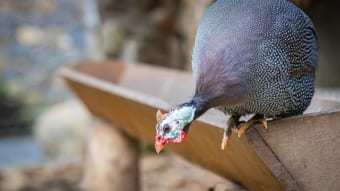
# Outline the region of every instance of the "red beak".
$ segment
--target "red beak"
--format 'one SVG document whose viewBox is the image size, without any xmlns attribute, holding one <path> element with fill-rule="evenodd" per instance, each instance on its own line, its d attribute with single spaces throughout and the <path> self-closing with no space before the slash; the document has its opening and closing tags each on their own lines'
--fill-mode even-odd
<svg viewBox="0 0 340 191">
<path fill-rule="evenodd" d="M 166 141 L 164 139 L 163 140 L 161 136 L 156 136 L 155 139 L 155 146 L 154 144 L 155 150 L 157 153 L 158 154 L 164 149 Z"/>
<path fill-rule="evenodd" d="M 169 142 L 163 139 L 159 136 L 156 136 L 155 140 L 155 144 L 154 145 L 156 153 L 159 154 L 164 148 L 166 143 L 169 143 Z M 187 135 L 188 134 L 184 131 L 181 131 L 180 138 L 177 140 L 171 141 L 170 143 L 182 143 L 186 137 Z"/>
<path fill-rule="evenodd" d="M 165 145 L 161 143 L 156 142 L 154 146 L 155 146 L 155 150 L 157 154 L 158 154 L 163 150 Z"/>
</svg>

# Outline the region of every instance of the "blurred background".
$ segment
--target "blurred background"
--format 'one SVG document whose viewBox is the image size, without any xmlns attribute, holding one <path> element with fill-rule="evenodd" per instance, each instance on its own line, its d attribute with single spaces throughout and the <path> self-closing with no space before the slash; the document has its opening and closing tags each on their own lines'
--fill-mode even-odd
<svg viewBox="0 0 340 191">
<path fill-rule="evenodd" d="M 212 0 L 33 0 L 0 0 L 0 170 L 0 190 L 53 190 L 76 190 L 89 189 L 84 181 L 86 158 L 89 148 L 88 136 L 101 136 L 90 132 L 92 127 L 105 125 L 91 118 L 87 111 L 66 88 L 56 73 L 62 67 L 86 59 L 98 60 L 109 59 L 121 59 L 131 63 L 140 62 L 183 70 L 191 70 L 191 50 L 198 22 L 205 8 Z M 318 88 L 336 92 L 340 85 L 340 20 L 339 3 L 335 1 L 309 0 L 294 0 L 296 4 L 306 11 L 315 23 L 319 38 L 321 54 L 317 80 Z M 142 190 L 207 190 L 225 186 L 230 183 L 197 167 L 192 166 L 169 154 L 158 160 L 146 153 L 142 160 L 142 170 L 145 175 L 142 181 Z M 174 178 L 170 174 L 177 170 L 189 171 L 200 176 L 192 177 L 184 183 L 181 177 Z M 155 175 L 168 179 L 167 183 L 157 182 Z M 175 159 L 171 167 L 163 164 L 168 158 Z M 110 180 L 104 181 L 108 186 L 99 190 L 110 190 Z M 116 133 L 103 130 L 105 134 Z M 336 93 L 329 95 L 336 97 Z"/>
</svg>

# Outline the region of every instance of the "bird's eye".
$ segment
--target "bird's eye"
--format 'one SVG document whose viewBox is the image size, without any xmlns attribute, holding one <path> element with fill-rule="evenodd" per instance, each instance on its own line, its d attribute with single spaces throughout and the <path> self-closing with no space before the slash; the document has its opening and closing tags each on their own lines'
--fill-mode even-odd
<svg viewBox="0 0 340 191">
<path fill-rule="evenodd" d="M 167 123 L 166 126 L 165 124 L 163 129 L 164 133 L 166 133 L 170 132 L 170 127 Z"/>
</svg>

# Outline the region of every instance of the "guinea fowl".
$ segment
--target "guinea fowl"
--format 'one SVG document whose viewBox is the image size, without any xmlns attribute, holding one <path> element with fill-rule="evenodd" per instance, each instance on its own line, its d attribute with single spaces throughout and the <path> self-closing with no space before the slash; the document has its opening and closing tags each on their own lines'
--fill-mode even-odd
<svg viewBox="0 0 340 191">
<path fill-rule="evenodd" d="M 190 124 L 209 109 L 216 107 L 230 115 L 224 134 L 221 146 L 223 150 L 233 129 L 238 132 L 239 137 L 251 126 L 256 123 L 262 123 L 264 127 L 267 127 L 266 119 L 270 118 L 274 119 L 302 114 L 309 105 L 314 93 L 315 70 L 318 63 L 318 45 L 314 26 L 310 19 L 303 11 L 287 0 L 216 0 L 206 11 L 198 28 L 192 58 L 192 66 L 194 79 L 196 83 L 195 93 L 191 100 L 172 108 L 168 113 L 157 111 L 157 119 L 155 143 L 155 148 L 158 154 L 167 143 L 181 143 L 185 138 L 188 132 Z M 254 114 L 253 118 L 245 122 L 240 122 L 240 117 L 248 114 Z"/>
</svg>

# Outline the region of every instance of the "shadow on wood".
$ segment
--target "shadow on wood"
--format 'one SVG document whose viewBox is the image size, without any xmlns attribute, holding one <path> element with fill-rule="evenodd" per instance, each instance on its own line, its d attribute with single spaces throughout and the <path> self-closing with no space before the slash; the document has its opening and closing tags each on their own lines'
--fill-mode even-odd
<svg viewBox="0 0 340 191">
<path fill-rule="evenodd" d="M 239 140 L 236 135 L 232 135 L 230 143 L 224 151 L 220 150 L 220 143 L 222 136 L 223 128 L 226 124 L 226 116 L 213 109 L 208 112 L 192 124 L 188 138 L 183 144 L 170 146 L 167 148 L 183 157 L 243 186 L 250 190 L 258 191 L 285 190 L 331 190 L 340 187 L 339 179 L 340 173 L 336 168 L 340 160 L 340 154 L 335 145 L 340 145 L 339 138 L 340 129 L 335 127 L 340 125 L 340 113 L 336 107 L 340 105 L 336 102 L 314 100 L 313 105 L 310 110 L 311 114 L 270 122 L 268 133 L 256 128 L 252 129 Z M 193 90 L 193 85 L 190 73 L 171 70 L 143 65 L 125 64 L 107 61 L 102 63 L 86 62 L 62 69 L 61 73 L 67 83 L 93 114 L 109 121 L 119 127 L 123 127 L 126 132 L 139 139 L 150 142 L 154 141 L 155 112 L 159 108 L 166 110 L 170 105 L 177 104 L 191 97 Z M 327 148 L 319 150 L 321 145 Z M 319 109 L 318 113 L 312 112 Z"/>
</svg>

